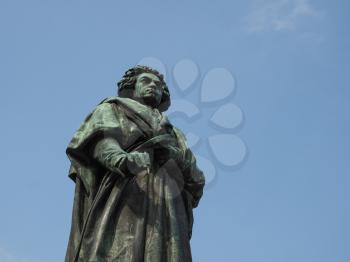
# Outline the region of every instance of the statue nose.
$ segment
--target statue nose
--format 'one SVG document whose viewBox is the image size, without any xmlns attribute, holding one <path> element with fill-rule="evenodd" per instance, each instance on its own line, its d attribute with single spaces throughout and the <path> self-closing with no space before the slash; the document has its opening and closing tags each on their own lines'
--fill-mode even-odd
<svg viewBox="0 0 350 262">
<path fill-rule="evenodd" d="M 149 85 L 149 87 L 155 88 L 158 86 L 155 84 L 156 83 L 152 81 Z"/>
</svg>

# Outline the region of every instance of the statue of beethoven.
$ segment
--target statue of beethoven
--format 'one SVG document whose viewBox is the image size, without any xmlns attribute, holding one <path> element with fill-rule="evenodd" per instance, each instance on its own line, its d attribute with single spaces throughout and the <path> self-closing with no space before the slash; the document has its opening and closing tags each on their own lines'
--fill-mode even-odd
<svg viewBox="0 0 350 262">
<path fill-rule="evenodd" d="M 118 84 L 118 96 L 105 99 L 88 115 L 72 138 L 66 151 L 71 163 L 69 175 L 75 183 L 75 191 L 71 231 L 65 261 L 70 262 L 125 262 L 168 262 L 191 261 L 190 241 L 193 223 L 192 209 L 197 206 L 202 195 L 205 181 L 202 171 L 197 167 L 195 157 L 186 144 L 185 137 L 182 132 L 171 124 L 166 116 L 162 114 L 170 105 L 170 94 L 162 74 L 151 68 L 139 65 L 128 70 Z"/>
</svg>

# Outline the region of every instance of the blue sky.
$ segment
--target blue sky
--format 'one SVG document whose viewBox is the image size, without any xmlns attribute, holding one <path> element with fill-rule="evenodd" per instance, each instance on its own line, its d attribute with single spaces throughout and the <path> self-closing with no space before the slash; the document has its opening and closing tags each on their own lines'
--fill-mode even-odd
<svg viewBox="0 0 350 262">
<path fill-rule="evenodd" d="M 236 82 L 235 93 L 230 99 L 244 112 L 244 123 L 232 132 L 246 143 L 248 153 L 245 160 L 237 169 L 218 165 L 215 178 L 206 189 L 200 206 L 195 210 L 195 222 L 192 243 L 194 261 L 285 262 L 348 262 L 350 258 L 350 218 L 349 117 L 350 104 L 349 75 L 350 55 L 349 2 L 344 0 L 327 1 L 323 0 L 168 1 L 137 1 L 126 3 L 109 0 L 96 1 L 88 0 L 31 0 L 0 0 L 0 71 L 1 163 L 0 204 L 1 208 L 0 229 L 0 262 L 49 262 L 63 261 L 69 233 L 74 186 L 67 176 L 69 163 L 65 155 L 65 147 L 83 119 L 102 98 L 116 94 L 116 84 L 124 71 L 145 57 L 155 57 L 164 64 L 174 96 L 196 103 L 205 76 L 212 68 L 225 68 L 233 74 Z M 183 59 L 189 59 L 197 65 L 200 74 L 189 92 L 178 93 L 172 73 L 175 64 Z M 187 121 L 173 119 L 179 127 L 206 135 L 213 131 L 205 120 L 191 126 Z M 201 119 L 208 117 L 211 106 L 201 105 Z M 206 154 L 208 150 L 204 142 L 198 149 L 198 154 Z M 232 153 L 233 148 L 227 148 L 227 154 Z"/>
</svg>

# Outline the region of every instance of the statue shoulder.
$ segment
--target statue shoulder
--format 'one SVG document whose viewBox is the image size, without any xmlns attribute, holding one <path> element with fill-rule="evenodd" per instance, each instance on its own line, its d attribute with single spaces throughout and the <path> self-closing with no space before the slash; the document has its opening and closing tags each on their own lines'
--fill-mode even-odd
<svg viewBox="0 0 350 262">
<path fill-rule="evenodd" d="M 123 107 L 124 108 L 127 103 L 130 103 L 129 98 L 125 98 L 116 96 L 112 96 L 104 99 L 95 107 L 94 111 L 114 111 L 114 113 L 118 113 L 117 112 L 120 107 Z"/>
<path fill-rule="evenodd" d="M 127 98 L 116 96 L 110 96 L 112 97 L 108 97 L 102 100 L 99 104 L 99 105 L 111 103 L 119 104 L 122 103 L 128 103 L 133 102 L 135 101 L 129 98 Z"/>
<path fill-rule="evenodd" d="M 115 121 L 115 117 L 117 116 L 121 116 L 123 115 L 120 109 L 121 104 L 120 101 L 124 99 L 123 98 L 115 97 L 108 97 L 104 99 L 99 103 L 98 103 L 86 117 L 84 121 L 85 122 L 99 122 L 107 120 L 111 120 Z"/>
</svg>

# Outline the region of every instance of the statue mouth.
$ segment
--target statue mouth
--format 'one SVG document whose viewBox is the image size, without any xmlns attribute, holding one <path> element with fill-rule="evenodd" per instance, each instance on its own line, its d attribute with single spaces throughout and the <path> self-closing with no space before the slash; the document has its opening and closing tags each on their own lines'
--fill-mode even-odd
<svg viewBox="0 0 350 262">
<path fill-rule="evenodd" d="M 147 93 L 150 93 L 155 94 L 156 93 L 154 89 L 150 88 L 148 88 L 144 91 Z"/>
</svg>

